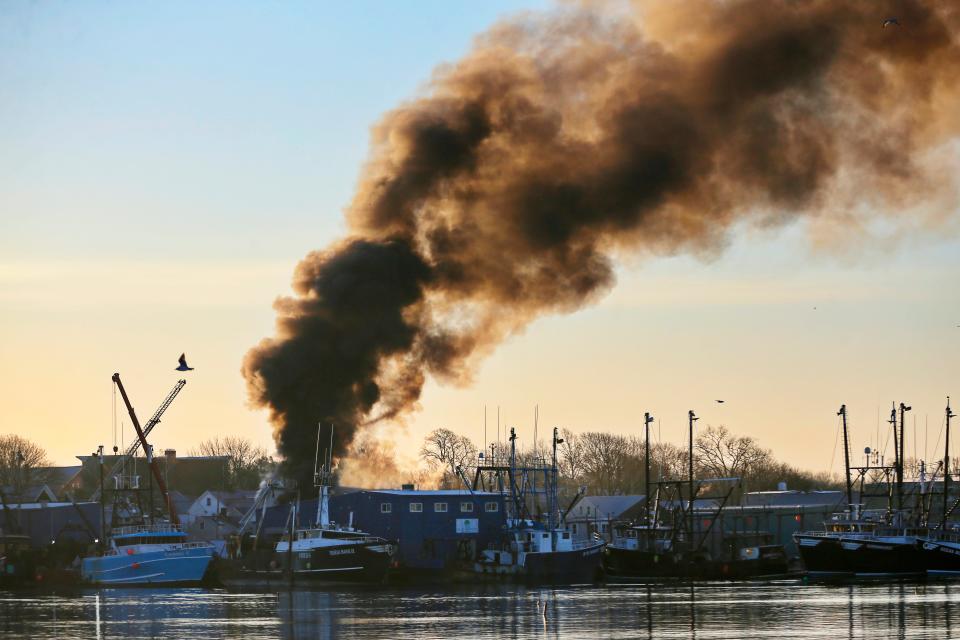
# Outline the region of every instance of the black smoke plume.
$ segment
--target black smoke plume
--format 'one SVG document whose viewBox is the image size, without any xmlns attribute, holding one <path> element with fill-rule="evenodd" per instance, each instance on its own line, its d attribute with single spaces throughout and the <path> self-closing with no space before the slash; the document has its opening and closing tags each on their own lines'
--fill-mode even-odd
<svg viewBox="0 0 960 640">
<path fill-rule="evenodd" d="M 561 6 L 547 15 L 528 15 L 500 24 L 478 38 L 470 55 L 438 70 L 425 95 L 388 113 L 374 130 L 371 155 L 348 211 L 350 237 L 301 261 L 294 278 L 295 296 L 277 300 L 277 333 L 248 352 L 243 367 L 253 403 L 270 409 L 279 450 L 302 480 L 312 470 L 317 423 L 337 425 L 335 456 L 346 452 L 359 427 L 379 419 L 398 418 L 415 408 L 426 375 L 463 382 L 480 357 L 539 315 L 576 310 L 613 286 L 613 263 L 619 254 L 713 253 L 722 247 L 733 223 L 776 225 L 804 216 L 811 227 L 854 239 L 876 217 L 914 227 L 943 215 L 921 206 L 951 188 L 950 179 L 930 169 L 929 159 L 949 145 L 958 131 L 959 15 L 952 1 L 673 0 L 622 5 Z"/>
</svg>

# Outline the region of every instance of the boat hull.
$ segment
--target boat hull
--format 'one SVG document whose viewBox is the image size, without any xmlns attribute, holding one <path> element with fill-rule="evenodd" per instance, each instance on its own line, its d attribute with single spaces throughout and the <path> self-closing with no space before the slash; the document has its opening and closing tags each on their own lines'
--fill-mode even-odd
<svg viewBox="0 0 960 640">
<path fill-rule="evenodd" d="M 921 548 L 927 575 L 943 577 L 960 577 L 960 542 L 931 539 L 922 540 Z"/>
<path fill-rule="evenodd" d="M 102 586 L 125 585 L 198 585 L 203 581 L 213 557 L 213 546 L 199 546 L 185 548 L 165 549 L 83 558 L 81 566 L 81 577 L 84 582 Z"/>
<path fill-rule="evenodd" d="M 864 578 L 894 576 L 909 577 L 924 574 L 926 568 L 922 550 L 917 541 L 912 539 L 902 540 L 864 537 L 820 536 L 796 534 L 795 539 L 808 574 L 815 577 L 853 577 Z"/>
<path fill-rule="evenodd" d="M 473 564 L 471 574 L 474 579 L 478 576 L 487 579 L 515 581 L 534 584 L 581 584 L 595 582 L 603 576 L 603 550 L 606 544 L 601 542 L 585 547 L 568 551 L 534 552 L 526 552 L 522 554 L 519 562 L 508 564 L 501 564 L 479 561 Z"/>
<path fill-rule="evenodd" d="M 385 582 L 390 568 L 392 547 L 389 543 L 372 543 L 319 548 L 288 553 L 271 550 L 249 551 L 242 558 L 220 560 L 217 565 L 217 579 L 227 587 L 255 586 L 260 587 L 272 587 L 297 585 L 304 586 L 343 583 L 378 584 Z"/>
<path fill-rule="evenodd" d="M 628 578 L 657 578 L 678 577 L 682 575 L 683 571 L 677 555 L 673 553 L 659 553 L 651 551 L 625 549 L 609 546 L 605 549 L 604 560 L 604 568 L 608 576 Z"/>
</svg>

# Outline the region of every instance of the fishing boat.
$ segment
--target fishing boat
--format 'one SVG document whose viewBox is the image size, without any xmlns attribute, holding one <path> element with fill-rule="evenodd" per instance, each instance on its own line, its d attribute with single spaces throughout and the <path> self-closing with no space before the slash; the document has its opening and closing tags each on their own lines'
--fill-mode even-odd
<svg viewBox="0 0 960 640">
<path fill-rule="evenodd" d="M 160 417 L 186 383 L 180 380 L 147 424 L 142 428 L 118 374 L 114 373 L 113 380 L 123 399 L 137 434 L 137 439 L 120 458 L 111 473 L 114 485 L 110 528 L 105 540 L 98 543 L 97 554 L 81 558 L 80 575 L 84 583 L 107 586 L 133 585 L 176 586 L 192 586 L 201 584 L 208 572 L 215 553 L 215 546 L 206 542 L 190 542 L 179 521 L 164 480 L 146 438 L 151 429 L 159 423 Z M 152 481 L 156 483 L 165 506 L 166 514 L 159 518 L 152 506 L 153 486 L 148 487 L 151 505 L 146 514 L 142 502 L 140 477 L 127 468 L 141 446 L 146 455 Z M 104 454 L 102 445 L 97 452 L 101 473 L 101 486 L 98 493 L 101 504 L 101 530 L 106 530 L 103 479 Z"/>
<path fill-rule="evenodd" d="M 331 441 L 321 467 L 315 467 L 314 477 L 319 496 L 315 520 L 307 527 L 298 526 L 298 508 L 295 502 L 290 504 L 284 535 L 277 541 L 264 545 L 261 541 L 260 528 L 252 535 L 246 533 L 255 513 L 265 514 L 268 494 L 280 488 L 278 484 L 262 485 L 253 506 L 241 522 L 240 528 L 228 547 L 228 557 L 218 562 L 218 579 L 227 587 L 258 586 L 322 585 L 328 583 L 382 583 L 386 581 L 395 549 L 391 541 L 355 529 L 350 521 L 345 527 L 333 522 L 329 516 L 329 492 L 332 473 L 332 426 Z M 320 433 L 318 428 L 318 455 Z"/>
<path fill-rule="evenodd" d="M 950 432 L 951 420 L 954 416 L 950 404 L 950 399 L 948 396 L 945 412 L 945 432 L 944 455 L 942 464 L 943 474 L 942 509 L 940 522 L 934 527 L 930 527 L 920 541 L 925 567 L 928 575 L 932 577 L 960 577 L 960 523 L 950 521 L 949 518 L 960 505 L 960 496 L 949 506 L 949 497 L 951 476 L 950 467 Z"/>
<path fill-rule="evenodd" d="M 844 404 L 837 413 L 842 419 L 848 508 L 825 521 L 823 530 L 798 532 L 793 535 L 808 575 L 817 578 L 878 578 L 923 576 L 926 570 L 921 541 L 927 532 L 916 513 L 903 507 L 904 414 L 911 408 L 901 403 L 898 430 L 896 406 L 891 411 L 895 459 L 893 466 L 872 462 L 870 456 L 877 454 L 866 448 L 867 461 L 864 466 L 854 467 L 850 466 L 846 408 Z M 887 509 L 866 510 L 863 503 L 854 501 L 852 472 L 857 472 L 860 485 L 860 500 L 870 497 L 887 497 Z M 865 490 L 867 475 L 882 478 L 883 491 L 871 494 Z"/>
<path fill-rule="evenodd" d="M 7 588 L 24 585 L 34 579 L 35 556 L 32 552 L 31 539 L 27 535 L 15 533 L 7 533 L 0 527 L 0 588 Z"/>
<path fill-rule="evenodd" d="M 497 479 L 496 483 L 509 498 L 505 502 L 508 512 L 502 540 L 481 551 L 475 561 L 466 563 L 465 574 L 468 579 L 482 578 L 544 584 L 571 584 L 593 582 L 602 576 L 603 551 L 606 544 L 603 540 L 575 541 L 571 533 L 562 523 L 557 494 L 557 445 L 563 442 L 555 427 L 553 433 L 553 456 L 551 465 L 543 464 L 520 468 L 516 462 L 516 429 L 510 429 L 510 457 L 508 465 L 499 465 L 494 462 L 478 469 L 472 490 L 477 490 L 479 481 L 483 473 L 493 474 Z M 533 518 L 527 498 L 539 494 L 546 495 L 546 516 L 540 519 Z M 535 488 L 537 475 L 542 476 L 539 493 Z"/>
<path fill-rule="evenodd" d="M 185 586 L 198 585 L 203 581 L 214 555 L 214 545 L 204 542 L 190 542 L 180 526 L 166 523 L 119 527 L 111 532 L 107 550 L 100 555 L 83 558 L 81 564 L 81 576 L 84 582 L 100 585 L 142 585 Z"/>
<path fill-rule="evenodd" d="M 653 502 L 638 521 L 614 524 L 612 540 L 605 550 L 604 564 L 607 575 L 613 580 L 626 581 L 672 578 L 711 580 L 777 577 L 788 574 L 787 556 L 783 545 L 774 543 L 772 535 L 766 532 L 727 532 L 710 538 L 709 533 L 713 531 L 734 491 L 740 484 L 740 478 L 711 478 L 694 480 L 693 427 L 697 417 L 693 411 L 689 411 L 688 478 L 650 483 L 649 426 L 653 420 L 649 413 L 645 413 L 645 486 L 656 487 Z M 695 517 L 694 506 L 704 485 L 729 487 L 702 528 L 695 526 L 699 519 Z"/>
<path fill-rule="evenodd" d="M 607 575 L 613 577 L 644 578 L 656 578 L 677 577 L 683 574 L 680 554 L 676 552 L 674 527 L 665 525 L 620 523 L 614 526 L 612 540 L 605 549 L 604 566 Z"/>
</svg>

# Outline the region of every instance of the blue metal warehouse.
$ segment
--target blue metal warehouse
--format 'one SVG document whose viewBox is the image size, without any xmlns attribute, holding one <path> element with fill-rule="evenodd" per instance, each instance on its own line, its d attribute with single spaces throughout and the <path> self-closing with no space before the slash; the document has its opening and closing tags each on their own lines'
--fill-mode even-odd
<svg viewBox="0 0 960 640">
<path fill-rule="evenodd" d="M 396 560 L 399 569 L 414 573 L 441 572 L 452 567 L 458 559 L 473 559 L 479 550 L 491 543 L 499 543 L 505 522 L 504 496 L 498 493 L 480 492 L 471 493 L 464 490 L 364 490 L 331 497 L 331 515 L 338 523 L 347 524 L 352 516 L 355 528 L 398 542 L 399 548 Z"/>
</svg>

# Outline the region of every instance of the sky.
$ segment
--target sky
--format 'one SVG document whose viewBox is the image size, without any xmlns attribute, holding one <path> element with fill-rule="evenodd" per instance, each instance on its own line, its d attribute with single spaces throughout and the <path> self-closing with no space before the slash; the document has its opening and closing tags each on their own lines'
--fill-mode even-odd
<svg viewBox="0 0 960 640">
<path fill-rule="evenodd" d="M 368 152 L 370 128 L 385 111 L 421 93 L 435 68 L 468 52 L 472 38 L 505 16 L 549 6 L 547 2 L 281 3 L 53 3 L 0 3 L 0 433 L 16 433 L 37 441 L 59 465 L 132 434 L 114 432 L 112 374 L 119 371 L 143 422 L 177 381 L 176 358 L 183 351 L 196 370 L 152 437 L 155 447 L 186 452 L 215 435 L 239 435 L 274 449 L 266 414 L 249 406 L 239 364 L 246 350 L 273 332 L 275 297 L 288 293 L 293 267 L 308 251 L 324 247 L 345 233 L 344 212 Z M 495 350 L 463 388 L 427 383 L 419 412 L 405 423 L 385 425 L 375 431 L 411 462 L 427 432 L 444 426 L 483 442 L 485 408 L 488 440 L 495 439 L 496 423 L 517 427 L 522 442 L 532 440 L 534 406 L 539 406 L 540 426 L 640 435 L 644 410 L 657 417 L 657 437 L 680 444 L 686 437 L 686 411 L 756 439 L 786 462 L 811 469 L 840 471 L 836 410 L 847 403 L 855 451 L 885 443 L 884 421 L 892 401 L 911 403 L 906 452 L 930 459 L 939 455 L 946 395 L 960 396 L 960 236 L 956 224 L 896 237 L 838 238 L 828 249 L 812 243 L 802 222 L 778 230 L 734 227 L 725 251 L 708 259 L 680 256 L 640 261 L 625 255 L 618 268 L 618 284 L 596 305 L 567 315 L 542 318 Z"/>
</svg>

